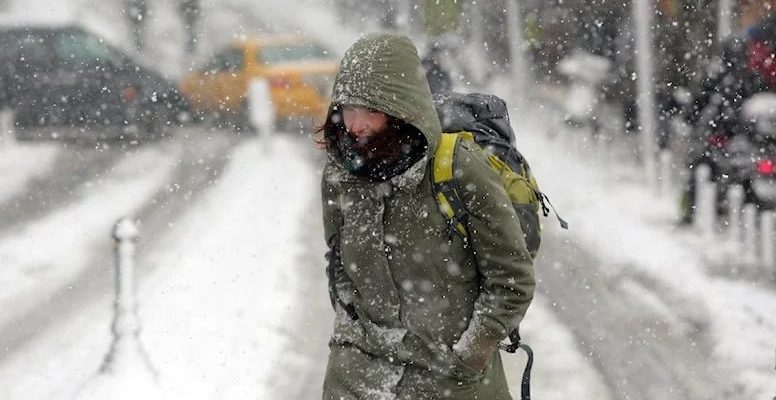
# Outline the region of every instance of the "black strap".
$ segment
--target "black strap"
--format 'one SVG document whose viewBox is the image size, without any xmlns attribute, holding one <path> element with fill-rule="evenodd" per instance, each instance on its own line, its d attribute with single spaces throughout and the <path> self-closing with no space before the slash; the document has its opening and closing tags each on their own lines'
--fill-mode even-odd
<svg viewBox="0 0 776 400">
<path fill-rule="evenodd" d="M 533 361 L 533 352 L 529 345 L 524 344 L 520 344 L 518 347 L 524 350 L 528 356 L 528 360 L 525 368 L 523 374 L 521 384 L 521 400 L 530 400 L 530 378 Z"/>
<path fill-rule="evenodd" d="M 540 203 L 541 201 L 542 210 L 545 217 L 549 215 L 549 210 L 545 204 L 545 200 L 552 209 L 556 216 L 560 224 L 563 229 L 568 229 L 568 223 L 559 215 L 549 199 L 547 195 L 541 192 L 538 192 Z"/>
<path fill-rule="evenodd" d="M 522 376 L 521 387 L 521 400 L 530 400 L 530 379 L 533 362 L 533 350 L 527 344 L 521 343 L 521 339 L 519 333 L 519 331 L 516 327 L 509 335 L 511 344 L 499 344 L 499 348 L 507 352 L 514 354 L 519 348 L 526 352 L 528 359 Z"/>
<path fill-rule="evenodd" d="M 335 277 L 336 268 L 338 267 L 341 262 L 339 252 L 338 238 L 334 237 L 332 240 L 333 244 L 331 245 L 330 249 L 326 254 L 326 258 L 328 262 L 327 268 L 326 270 L 328 279 L 330 300 L 333 308 L 336 308 L 335 304 L 339 304 L 353 321 L 358 320 L 358 315 L 353 304 L 344 303 L 338 295 L 336 286 Z"/>
</svg>

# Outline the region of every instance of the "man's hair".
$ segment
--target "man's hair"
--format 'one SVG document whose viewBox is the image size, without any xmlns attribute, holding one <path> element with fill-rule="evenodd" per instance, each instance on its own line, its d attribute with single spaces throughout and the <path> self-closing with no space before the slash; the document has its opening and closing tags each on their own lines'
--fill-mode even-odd
<svg viewBox="0 0 776 400">
<path fill-rule="evenodd" d="M 374 137 L 375 142 L 356 145 L 354 136 L 347 131 L 341 113 L 341 107 L 334 106 L 323 126 L 317 128 L 317 132 L 323 132 L 327 148 L 339 159 L 343 162 L 351 173 L 376 181 L 384 181 L 403 172 L 422 158 L 425 154 L 428 147 L 428 142 L 422 133 L 415 126 L 400 119 L 387 114 L 387 122 L 386 126 L 379 135 Z"/>
</svg>

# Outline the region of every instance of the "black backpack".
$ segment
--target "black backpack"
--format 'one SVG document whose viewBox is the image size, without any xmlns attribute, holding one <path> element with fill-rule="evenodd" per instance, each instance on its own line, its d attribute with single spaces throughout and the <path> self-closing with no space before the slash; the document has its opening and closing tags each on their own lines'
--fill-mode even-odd
<svg viewBox="0 0 776 400">
<path fill-rule="evenodd" d="M 438 147 L 434 153 L 434 171 L 433 182 L 440 209 L 447 219 L 450 233 L 459 235 L 463 240 L 467 239 L 466 224 L 468 213 L 458 195 L 453 162 L 455 149 L 459 140 L 473 141 L 482 148 L 491 167 L 501 176 L 504 187 L 511 200 L 521 225 L 527 249 L 534 259 L 541 243 L 541 226 L 538 215 L 548 216 L 551 205 L 546 195 L 542 193 L 526 159 L 517 149 L 514 132 L 510 126 L 506 103 L 497 96 L 479 93 L 446 93 L 434 95 L 434 102 L 442 127 L 443 134 Z M 559 223 L 564 229 L 568 227 L 567 223 L 558 216 Z"/>
<path fill-rule="evenodd" d="M 459 140 L 469 140 L 475 142 L 483 149 L 491 167 L 499 173 L 521 224 L 526 246 L 533 259 L 536 255 L 541 241 L 540 211 L 545 217 L 549 215 L 548 203 L 552 207 L 546 195 L 541 192 L 526 160 L 517 149 L 514 132 L 510 125 L 506 103 L 498 96 L 479 93 L 445 93 L 434 95 L 434 102 L 442 127 L 442 138 L 434 156 L 434 188 L 440 209 L 447 219 L 450 235 L 459 235 L 466 243 L 468 234 L 466 229 L 467 211 L 457 192 L 458 187 L 453 170 L 454 152 Z M 499 348 L 513 354 L 520 347 L 529 356 L 522 378 L 521 395 L 522 400 L 530 400 L 530 374 L 533 362 L 533 350 L 527 345 L 522 343 L 517 327 L 509 335 L 511 344 L 499 344 Z M 561 227 L 567 230 L 568 224 L 555 212 Z"/>
</svg>

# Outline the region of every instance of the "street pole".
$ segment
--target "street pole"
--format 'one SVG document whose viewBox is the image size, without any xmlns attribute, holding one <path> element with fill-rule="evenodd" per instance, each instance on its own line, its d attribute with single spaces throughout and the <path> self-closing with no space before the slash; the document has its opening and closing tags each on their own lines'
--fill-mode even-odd
<svg viewBox="0 0 776 400">
<path fill-rule="evenodd" d="M 718 4 L 717 29 L 717 43 L 720 44 L 724 43 L 727 38 L 732 34 L 733 28 L 733 13 L 734 7 L 733 0 L 719 0 Z"/>
<path fill-rule="evenodd" d="M 510 61 L 510 80 L 512 84 L 514 104 L 516 108 L 523 109 L 527 102 L 527 97 L 529 89 L 529 70 L 527 66 L 524 45 L 522 15 L 520 11 L 520 0 L 507 0 L 505 4 L 506 8 L 507 31 L 509 39 Z"/>
<path fill-rule="evenodd" d="M 642 145 L 641 155 L 648 184 L 653 190 L 657 190 L 656 156 L 657 152 L 656 139 L 656 106 L 654 86 L 655 86 L 653 58 L 653 48 L 650 31 L 653 24 L 654 9 L 653 0 L 634 0 L 632 10 L 632 19 L 635 23 L 637 82 L 637 103 L 639 124 L 641 129 Z"/>
<path fill-rule="evenodd" d="M 411 11 L 410 0 L 398 0 L 393 4 L 396 8 L 396 26 L 399 32 L 403 32 L 406 34 L 410 34 L 410 25 Z"/>
</svg>

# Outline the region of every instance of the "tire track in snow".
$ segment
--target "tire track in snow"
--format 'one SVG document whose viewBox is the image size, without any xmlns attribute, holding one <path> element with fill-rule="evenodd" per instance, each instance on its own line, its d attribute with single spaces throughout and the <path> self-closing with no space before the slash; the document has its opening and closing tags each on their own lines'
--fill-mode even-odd
<svg viewBox="0 0 776 400">
<path fill-rule="evenodd" d="M 48 173 L 35 177 L 28 182 L 24 191 L 19 193 L 0 204 L 0 237 L 14 232 L 14 228 L 22 224 L 44 217 L 62 207 L 73 203 L 79 199 L 79 189 L 90 182 L 110 172 L 111 168 L 124 157 L 124 150 L 110 147 L 93 148 L 65 143 Z"/>
<path fill-rule="evenodd" d="M 537 288 L 550 299 L 558 318 L 572 330 L 580 347 L 592 360 L 616 398 L 635 400 L 688 400 L 716 398 L 725 391 L 714 382 L 724 382 L 719 371 L 707 361 L 713 339 L 698 321 L 686 321 L 666 304 L 666 299 L 671 300 L 671 294 L 661 293 L 648 282 L 639 282 L 638 278 L 609 277 L 604 269 L 605 264 L 577 246 L 575 242 L 564 239 L 548 228 L 536 268 Z"/>
</svg>

